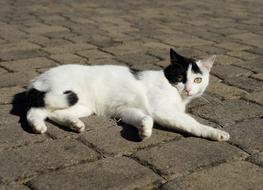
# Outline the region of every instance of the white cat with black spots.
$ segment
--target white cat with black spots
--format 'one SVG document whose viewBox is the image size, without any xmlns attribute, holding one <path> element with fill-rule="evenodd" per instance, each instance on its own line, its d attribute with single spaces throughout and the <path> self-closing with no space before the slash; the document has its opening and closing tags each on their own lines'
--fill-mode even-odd
<svg viewBox="0 0 263 190">
<path fill-rule="evenodd" d="M 28 88 L 29 109 L 27 113 L 27 120 L 35 132 L 39 133 L 43 133 L 47 131 L 45 120 L 47 118 L 59 124 L 70 128 L 75 131 L 80 132 L 84 130 L 85 124 L 78 118 L 90 116 L 92 114 L 110 117 L 118 117 L 124 122 L 137 128 L 142 139 L 151 137 L 154 122 L 166 127 L 175 129 L 196 136 L 219 141 L 227 141 L 230 137 L 227 132 L 204 125 L 198 122 L 191 116 L 185 112 L 186 105 L 194 98 L 201 96 L 205 90 L 209 82 L 209 72 L 215 60 L 215 56 L 202 60 L 196 60 L 187 58 L 180 55 L 171 49 L 170 54 L 172 63 L 163 70 L 155 71 L 151 70 L 134 72 L 129 68 L 124 66 L 106 65 L 91 66 L 81 65 L 65 65 L 56 67 L 51 69 L 32 80 Z"/>
</svg>

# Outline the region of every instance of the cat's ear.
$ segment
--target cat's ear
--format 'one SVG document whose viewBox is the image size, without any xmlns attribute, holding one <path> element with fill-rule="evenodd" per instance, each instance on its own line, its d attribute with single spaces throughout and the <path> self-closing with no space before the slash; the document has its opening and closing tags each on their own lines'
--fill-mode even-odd
<svg viewBox="0 0 263 190">
<path fill-rule="evenodd" d="M 201 60 L 201 62 L 200 67 L 208 71 L 208 73 L 211 69 L 215 61 L 216 57 L 216 55 L 212 55 L 214 56 L 211 56 L 208 58 Z"/>
<path fill-rule="evenodd" d="M 179 63 L 179 62 L 182 57 L 183 56 L 181 56 L 177 53 L 171 48 L 170 51 L 170 56 L 171 64 L 175 64 Z"/>
</svg>

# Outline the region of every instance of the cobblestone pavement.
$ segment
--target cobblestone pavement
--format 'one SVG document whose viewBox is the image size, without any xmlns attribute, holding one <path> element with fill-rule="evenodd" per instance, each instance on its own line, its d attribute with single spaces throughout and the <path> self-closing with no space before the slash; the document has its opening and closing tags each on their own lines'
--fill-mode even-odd
<svg viewBox="0 0 263 190">
<path fill-rule="evenodd" d="M 200 0 L 143 0 L 137 1 L 125 0 L 119 1 L 85 0 L 0 0 L 0 155 L 0 189 L 20 190 L 71 189 L 198 189 L 229 189 L 234 190 L 263 189 L 263 65 L 263 0 L 227 0 L 218 1 Z M 189 110 L 199 121 L 216 127 L 223 128 L 231 134 L 230 142 L 217 142 L 186 136 L 157 127 L 153 132 L 153 136 L 148 140 L 140 142 L 135 129 L 105 118 L 93 116 L 84 119 L 88 129 L 80 135 L 49 123 L 47 133 L 43 135 L 34 135 L 24 121 L 25 108 L 24 90 L 30 79 L 51 67 L 69 63 L 94 64 L 115 64 L 126 65 L 139 69 L 160 69 L 169 64 L 169 47 L 173 47 L 182 54 L 199 58 L 213 54 L 217 54 L 216 64 L 213 69 L 210 85 L 203 99 L 199 99 L 191 103 Z"/>
</svg>

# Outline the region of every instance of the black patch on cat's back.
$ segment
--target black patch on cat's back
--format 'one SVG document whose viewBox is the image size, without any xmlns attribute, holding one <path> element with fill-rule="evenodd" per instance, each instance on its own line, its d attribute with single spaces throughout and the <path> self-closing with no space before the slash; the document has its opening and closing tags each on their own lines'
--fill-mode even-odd
<svg viewBox="0 0 263 190">
<path fill-rule="evenodd" d="M 28 91 L 27 96 L 28 106 L 29 108 L 34 107 L 38 108 L 45 107 L 45 103 L 44 100 L 46 92 L 40 91 L 34 88 L 33 88 Z"/>
<path fill-rule="evenodd" d="M 64 91 L 64 94 L 67 95 L 67 101 L 69 106 L 71 106 L 75 105 L 78 101 L 79 99 L 76 93 L 70 90 L 66 91 Z"/>
<path fill-rule="evenodd" d="M 141 71 L 137 69 L 131 68 L 129 68 L 130 72 L 134 77 L 135 79 L 139 79 L 139 74 Z"/>
</svg>

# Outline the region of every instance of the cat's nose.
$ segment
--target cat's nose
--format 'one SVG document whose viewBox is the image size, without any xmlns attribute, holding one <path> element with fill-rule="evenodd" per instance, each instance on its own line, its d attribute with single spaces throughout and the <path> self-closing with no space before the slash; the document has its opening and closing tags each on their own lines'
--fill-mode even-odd
<svg viewBox="0 0 263 190">
<path fill-rule="evenodd" d="M 190 95 L 190 91 L 192 91 L 188 89 L 184 89 L 185 92 L 188 97 Z"/>
</svg>

